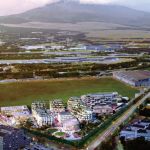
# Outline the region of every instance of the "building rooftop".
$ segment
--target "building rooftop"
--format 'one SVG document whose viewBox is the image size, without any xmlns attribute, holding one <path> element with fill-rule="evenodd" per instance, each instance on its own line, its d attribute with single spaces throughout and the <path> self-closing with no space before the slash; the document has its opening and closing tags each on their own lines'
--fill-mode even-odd
<svg viewBox="0 0 150 150">
<path fill-rule="evenodd" d="M 0 125 L 0 136 L 3 137 L 8 134 L 10 135 L 11 134 L 14 132 L 18 131 L 18 129 L 8 126 Z"/>
<path fill-rule="evenodd" d="M 142 120 L 141 121 L 141 122 L 146 123 L 150 123 L 150 119 L 146 118 Z"/>
<path fill-rule="evenodd" d="M 1 111 L 10 111 L 23 110 L 28 110 L 28 107 L 25 105 L 21 106 L 13 106 L 5 107 L 1 107 Z"/>
<path fill-rule="evenodd" d="M 58 114 L 63 115 L 65 116 L 66 115 L 71 115 L 71 113 L 69 112 L 61 112 Z"/>
<path fill-rule="evenodd" d="M 132 79 L 137 81 L 150 78 L 150 71 L 145 71 L 139 70 L 141 71 L 131 71 L 117 72 L 121 74 L 119 75 L 123 75 L 121 76 L 125 77 L 129 79 Z"/>
<path fill-rule="evenodd" d="M 144 125 L 138 124 L 133 124 L 132 127 L 141 128 L 143 128 L 144 130 L 145 126 Z"/>
</svg>

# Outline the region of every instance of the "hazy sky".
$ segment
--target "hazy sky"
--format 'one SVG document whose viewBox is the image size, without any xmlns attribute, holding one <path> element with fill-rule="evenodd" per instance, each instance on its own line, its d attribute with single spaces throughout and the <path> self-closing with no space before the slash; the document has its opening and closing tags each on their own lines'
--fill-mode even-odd
<svg viewBox="0 0 150 150">
<path fill-rule="evenodd" d="M 60 1 L 58 0 L 0 0 L 0 16 L 5 15 L 17 13 L 19 13 L 27 10 L 30 9 L 42 6 L 48 3 L 56 1 Z M 150 11 L 150 0 L 80 0 L 80 2 L 85 3 L 95 3 L 108 4 L 110 3 L 119 4 L 131 7 L 142 10 L 149 11 Z"/>
</svg>

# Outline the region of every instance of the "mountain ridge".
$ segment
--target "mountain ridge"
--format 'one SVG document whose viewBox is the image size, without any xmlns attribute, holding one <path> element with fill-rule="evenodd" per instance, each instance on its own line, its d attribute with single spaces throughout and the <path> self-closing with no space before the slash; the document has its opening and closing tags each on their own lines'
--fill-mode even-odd
<svg viewBox="0 0 150 150">
<path fill-rule="evenodd" d="M 45 5 L 45 6 L 33 9 L 20 14 L 6 16 L 0 17 L 0 23 L 17 24 L 28 22 L 32 22 L 36 21 L 41 22 L 45 22 L 68 23 L 89 22 L 101 22 L 112 23 L 131 26 L 146 26 L 150 25 L 150 13 L 148 12 L 140 11 L 123 6 L 117 5 L 112 5 L 92 4 L 83 4 L 76 1 L 69 1 L 64 0 L 60 1 Z"/>
</svg>

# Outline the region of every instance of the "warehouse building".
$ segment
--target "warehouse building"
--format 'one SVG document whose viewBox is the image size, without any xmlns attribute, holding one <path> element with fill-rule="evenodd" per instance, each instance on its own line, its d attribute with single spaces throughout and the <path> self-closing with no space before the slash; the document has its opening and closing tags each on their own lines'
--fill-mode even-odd
<svg viewBox="0 0 150 150">
<path fill-rule="evenodd" d="M 121 72 L 115 72 L 113 73 L 113 77 L 117 79 L 133 86 L 138 87 L 146 87 L 150 86 L 150 71 L 125 71 Z"/>
</svg>

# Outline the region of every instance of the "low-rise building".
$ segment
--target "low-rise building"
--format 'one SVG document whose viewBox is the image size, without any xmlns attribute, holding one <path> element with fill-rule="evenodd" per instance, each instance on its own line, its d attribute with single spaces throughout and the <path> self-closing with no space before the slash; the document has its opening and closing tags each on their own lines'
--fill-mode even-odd
<svg viewBox="0 0 150 150">
<path fill-rule="evenodd" d="M 23 150 L 53 150 L 53 148 L 47 148 L 43 145 L 39 144 L 30 144 L 30 145 L 24 148 Z"/>
<path fill-rule="evenodd" d="M 25 105 L 21 106 L 13 106 L 5 107 L 1 107 L 1 114 L 5 116 L 8 116 L 13 118 L 13 121 L 14 119 L 16 123 L 19 123 L 25 121 L 29 118 L 31 113 L 30 112 L 27 106 Z"/>
<path fill-rule="evenodd" d="M 51 126 L 53 122 L 53 118 L 52 115 L 47 112 L 47 110 L 41 109 L 36 109 L 33 113 L 33 117 L 36 119 L 38 126 L 43 127 L 41 126 L 46 126 L 50 125 Z"/>
<path fill-rule="evenodd" d="M 58 119 L 59 123 L 61 123 L 67 120 L 74 119 L 76 118 L 69 112 L 61 112 L 59 113 L 58 114 Z"/>
<path fill-rule="evenodd" d="M 114 108 L 117 107 L 117 102 L 121 100 L 121 96 L 118 96 L 120 95 L 116 92 L 111 92 L 113 93 L 102 93 L 90 94 L 81 96 L 81 99 L 84 104 L 93 110 L 94 106 L 96 109 L 99 105 L 101 109 L 101 106 L 105 106 L 104 105 L 108 107 L 109 105 L 112 109 L 116 109 Z"/>
<path fill-rule="evenodd" d="M 78 108 L 78 105 L 79 107 L 82 102 L 80 98 L 78 97 L 73 97 L 69 98 L 69 99 L 67 103 L 68 109 L 71 110 L 73 108 Z"/>
<path fill-rule="evenodd" d="M 113 114 L 113 110 L 114 112 L 113 108 L 108 105 L 96 105 L 98 106 L 94 106 L 93 109 L 93 113 L 100 115 L 108 115 Z"/>
<path fill-rule="evenodd" d="M 41 102 L 35 102 L 37 103 L 33 103 L 31 107 L 32 109 L 32 114 L 33 116 L 36 120 L 39 127 L 45 126 L 52 125 L 53 121 L 53 117 L 50 111 L 49 112 L 46 108 L 46 106 L 44 102 L 39 103 Z"/>
<path fill-rule="evenodd" d="M 121 71 L 123 72 L 119 71 L 121 72 L 115 72 L 113 73 L 113 77 L 126 83 L 136 87 L 146 86 L 146 87 L 150 86 L 150 71 Z"/>
<path fill-rule="evenodd" d="M 81 100 L 80 98 L 76 97 L 71 97 L 68 101 L 68 110 L 77 118 L 78 118 L 79 121 L 91 121 L 93 118 L 93 114 L 92 110 L 85 105 L 84 104 Z"/>
<path fill-rule="evenodd" d="M 146 141 L 147 140 L 150 141 L 150 136 L 149 132 L 146 131 L 148 130 L 143 130 L 141 129 L 137 130 L 125 129 L 127 130 L 122 130 L 120 134 L 120 137 L 125 137 L 125 140 L 130 140 L 135 139 L 139 137 L 144 137 Z"/>
<path fill-rule="evenodd" d="M 126 140 L 135 139 L 139 137 L 144 137 L 146 141 L 147 140 L 150 141 L 150 120 L 148 119 L 142 119 L 144 120 L 140 120 L 136 122 L 135 122 L 127 127 L 124 128 L 120 133 L 120 137 L 124 137 Z"/>
<path fill-rule="evenodd" d="M 65 106 L 62 100 L 60 99 L 56 99 L 52 101 L 50 101 L 50 111 L 56 113 L 64 112 L 65 110 Z"/>
<path fill-rule="evenodd" d="M 31 108 L 33 110 L 37 109 L 35 108 L 42 109 L 46 109 L 46 103 L 43 101 L 36 101 L 32 103 Z"/>
<path fill-rule="evenodd" d="M 29 140 L 25 135 L 23 131 L 24 130 L 14 128 L 12 127 L 0 125 L 0 150 L 17 150 L 26 146 L 29 145 L 30 141 Z"/>
</svg>

